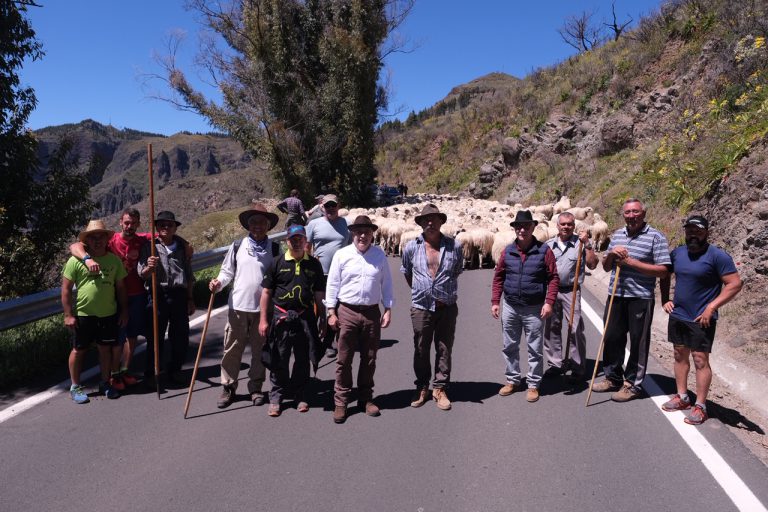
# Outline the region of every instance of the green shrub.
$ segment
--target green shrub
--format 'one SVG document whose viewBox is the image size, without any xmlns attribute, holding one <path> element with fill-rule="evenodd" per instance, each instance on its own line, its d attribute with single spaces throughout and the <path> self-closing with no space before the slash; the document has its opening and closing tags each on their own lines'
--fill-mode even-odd
<svg viewBox="0 0 768 512">
<path fill-rule="evenodd" d="M 67 357 L 71 349 L 69 331 L 63 326 L 63 316 L 61 314 L 0 332 L 0 390 L 5 390 L 24 383 L 37 376 L 44 375 L 54 369 L 66 366 Z"/>
</svg>

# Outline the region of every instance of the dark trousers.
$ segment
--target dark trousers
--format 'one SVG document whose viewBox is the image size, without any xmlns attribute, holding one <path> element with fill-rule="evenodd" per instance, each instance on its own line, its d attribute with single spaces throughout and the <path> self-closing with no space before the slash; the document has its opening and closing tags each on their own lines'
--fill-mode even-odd
<svg viewBox="0 0 768 512">
<path fill-rule="evenodd" d="M 157 309 L 160 363 L 160 368 L 163 368 L 163 357 L 165 342 L 165 333 L 168 329 L 168 340 L 170 344 L 170 357 L 165 366 L 167 372 L 172 373 L 180 370 L 186 358 L 186 353 L 189 346 L 189 317 L 187 307 L 187 300 L 188 294 L 186 288 L 176 288 L 165 290 L 158 287 L 157 293 L 158 305 Z M 150 293 L 146 310 L 145 321 L 146 338 L 147 342 L 145 376 L 154 376 L 154 339 L 152 297 Z"/>
<path fill-rule="evenodd" d="M 615 297 L 609 322 L 605 327 L 605 344 L 603 356 L 603 369 L 605 377 L 613 382 L 620 383 L 627 381 L 634 386 L 640 386 L 646 374 L 650 345 L 650 333 L 654 307 L 654 299 Z M 623 364 L 628 333 L 630 344 L 630 355 L 625 369 Z M 608 304 L 606 304 L 604 319 L 607 312 Z"/>
<path fill-rule="evenodd" d="M 358 392 L 358 400 L 362 402 L 370 401 L 373 397 L 374 375 L 376 367 L 376 357 L 380 342 L 381 322 L 381 314 L 378 306 L 366 307 L 347 306 L 342 303 L 338 308 L 338 317 L 340 328 L 336 366 L 336 378 L 334 388 L 335 393 L 334 398 L 335 405 L 344 406 L 348 404 L 352 389 L 352 363 L 354 354 L 359 348 L 360 354 L 360 361 L 357 378 Z"/>
<path fill-rule="evenodd" d="M 412 307 L 411 316 L 414 333 L 414 355 L 413 364 L 416 377 L 415 384 L 418 388 L 428 388 L 432 372 L 430 358 L 432 344 L 435 344 L 435 371 L 432 383 L 435 388 L 446 388 L 450 382 L 451 356 L 454 340 L 456 321 L 458 314 L 457 303 L 438 308 L 433 312 Z"/>
<path fill-rule="evenodd" d="M 310 378 L 309 340 L 301 321 L 283 321 L 277 322 L 273 320 L 271 336 L 276 346 L 277 356 L 272 363 L 270 374 L 270 381 L 272 385 L 270 392 L 270 403 L 279 405 L 290 391 L 297 401 L 305 401 L 305 389 Z M 292 371 L 289 366 L 291 353 L 293 353 L 294 361 Z M 315 322 L 314 314 L 309 322 Z"/>
</svg>

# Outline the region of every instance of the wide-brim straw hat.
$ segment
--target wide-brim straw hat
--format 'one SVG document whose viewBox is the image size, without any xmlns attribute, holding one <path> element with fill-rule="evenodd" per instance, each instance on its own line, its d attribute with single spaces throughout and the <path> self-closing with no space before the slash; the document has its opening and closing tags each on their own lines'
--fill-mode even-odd
<svg viewBox="0 0 768 512">
<path fill-rule="evenodd" d="M 363 228 L 370 228 L 374 231 L 378 230 L 378 226 L 372 223 L 371 219 L 368 216 L 362 215 L 357 216 L 352 224 L 348 225 L 348 229 L 351 230 Z"/>
<path fill-rule="evenodd" d="M 414 219 L 417 224 L 421 225 L 423 219 L 431 215 L 438 215 L 442 222 L 443 223 L 447 222 L 447 215 L 439 211 L 438 207 L 431 203 L 424 206 L 420 214 Z"/>
<path fill-rule="evenodd" d="M 78 238 L 80 242 L 84 243 L 87 235 L 99 233 L 106 233 L 110 238 L 115 232 L 106 228 L 105 223 L 101 220 L 90 220 L 88 224 L 84 230 L 79 233 Z"/>
<path fill-rule="evenodd" d="M 533 219 L 532 214 L 529 210 L 521 210 L 516 213 L 515 219 L 511 223 L 510 221 L 510 226 L 514 227 L 519 224 L 532 223 L 536 226 L 539 222 Z"/>
<path fill-rule="evenodd" d="M 248 223 L 250 218 L 256 215 L 260 215 L 268 219 L 270 225 L 269 230 L 273 229 L 278 222 L 279 218 L 276 214 L 269 212 L 263 203 L 253 202 L 250 208 L 244 211 L 239 214 L 239 220 L 241 224 L 245 229 L 249 229 Z"/>
</svg>

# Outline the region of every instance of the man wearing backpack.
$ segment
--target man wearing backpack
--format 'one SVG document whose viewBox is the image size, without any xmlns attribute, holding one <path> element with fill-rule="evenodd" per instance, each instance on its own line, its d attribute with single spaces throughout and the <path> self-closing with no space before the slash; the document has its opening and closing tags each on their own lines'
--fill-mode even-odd
<svg viewBox="0 0 768 512">
<path fill-rule="evenodd" d="M 280 251 L 278 243 L 270 241 L 266 234 L 278 223 L 278 215 L 268 212 L 263 204 L 254 202 L 251 208 L 239 214 L 240 223 L 249 233 L 247 237 L 235 241 L 229 248 L 217 277 L 210 281 L 209 289 L 215 293 L 232 282 L 232 288 L 229 298 L 228 322 L 225 328 L 224 343 L 224 352 L 221 363 L 221 382 L 224 388 L 217 402 L 218 408 L 225 408 L 234 403 L 242 355 L 246 346 L 251 346 L 251 361 L 248 376 L 248 389 L 253 405 L 264 405 L 266 396 L 261 389 L 265 379 L 265 369 L 261 361 L 261 354 L 264 338 L 258 332 L 263 275 Z"/>
</svg>

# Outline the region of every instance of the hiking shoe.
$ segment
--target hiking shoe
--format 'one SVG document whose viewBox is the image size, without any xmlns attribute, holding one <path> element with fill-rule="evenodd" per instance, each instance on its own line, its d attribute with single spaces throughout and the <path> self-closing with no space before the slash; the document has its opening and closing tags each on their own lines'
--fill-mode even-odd
<svg viewBox="0 0 768 512">
<path fill-rule="evenodd" d="M 234 402 L 235 398 L 235 390 L 233 387 L 225 385 L 222 390 L 221 394 L 217 401 L 217 407 L 220 409 L 226 408 Z"/>
<path fill-rule="evenodd" d="M 138 383 L 138 379 L 135 377 L 129 374 L 125 371 L 121 372 L 120 376 L 122 380 L 125 385 L 130 387 L 135 385 Z"/>
<path fill-rule="evenodd" d="M 266 402 L 266 394 L 262 392 L 254 392 L 256 393 L 251 393 L 251 399 L 254 406 L 260 406 L 265 404 Z"/>
<path fill-rule="evenodd" d="M 437 403 L 437 407 L 442 410 L 446 410 L 446 411 L 451 409 L 451 403 L 447 395 L 446 391 L 442 388 L 435 388 L 433 391 L 433 400 Z"/>
<path fill-rule="evenodd" d="M 709 418 L 706 411 L 700 404 L 695 404 L 689 416 L 684 419 L 685 423 L 692 425 L 699 425 L 705 422 Z"/>
<path fill-rule="evenodd" d="M 109 382 L 110 386 L 119 391 L 124 391 L 126 387 L 124 382 L 120 374 L 113 374 Z"/>
<path fill-rule="evenodd" d="M 70 395 L 73 401 L 78 404 L 84 404 L 89 402 L 89 398 L 83 386 L 73 384 L 70 389 Z"/>
<path fill-rule="evenodd" d="M 593 392 L 612 392 L 619 391 L 622 385 L 608 379 L 604 379 L 593 384 L 592 389 Z"/>
<path fill-rule="evenodd" d="M 429 399 L 429 388 L 420 388 L 416 390 L 416 391 L 412 399 L 410 406 L 416 408 L 423 406 Z"/>
<path fill-rule="evenodd" d="M 688 399 L 686 394 L 686 399 L 682 399 L 679 395 L 675 394 L 673 398 L 666 402 L 662 405 L 662 409 L 667 412 L 690 409 L 691 405 L 690 400 Z"/>
<path fill-rule="evenodd" d="M 526 400 L 531 403 L 535 402 L 539 400 L 539 392 L 537 388 L 528 388 L 527 391 L 526 396 Z"/>
<path fill-rule="evenodd" d="M 334 409 L 333 418 L 334 423 L 339 424 L 344 423 L 346 419 L 346 406 L 340 406 L 336 405 Z"/>
<path fill-rule="evenodd" d="M 519 384 L 509 383 L 504 384 L 498 392 L 499 396 L 508 396 L 515 392 L 515 391 L 519 390 Z"/>
<path fill-rule="evenodd" d="M 611 400 L 617 402 L 627 402 L 634 399 L 638 398 L 640 395 L 640 389 L 628 383 L 625 383 L 620 390 L 616 392 L 611 395 Z"/>
<path fill-rule="evenodd" d="M 270 403 L 268 410 L 268 415 L 271 417 L 277 417 L 281 415 L 281 405 L 279 404 L 274 404 Z"/>
<path fill-rule="evenodd" d="M 120 397 L 119 391 L 112 387 L 109 382 L 101 382 L 99 385 L 99 392 L 104 395 L 109 399 L 116 399 Z"/>
<path fill-rule="evenodd" d="M 365 414 L 369 416 L 376 417 L 380 416 L 380 408 L 372 401 L 362 402 L 357 402 L 359 407 Z"/>
</svg>

